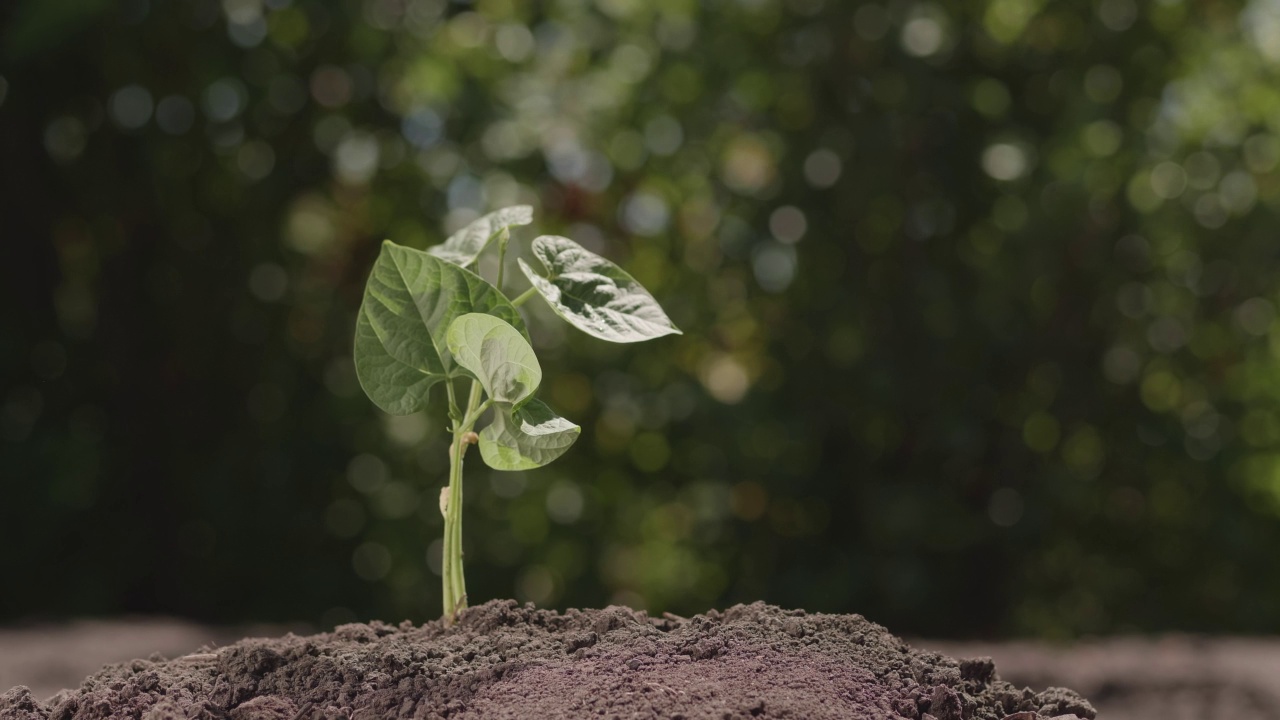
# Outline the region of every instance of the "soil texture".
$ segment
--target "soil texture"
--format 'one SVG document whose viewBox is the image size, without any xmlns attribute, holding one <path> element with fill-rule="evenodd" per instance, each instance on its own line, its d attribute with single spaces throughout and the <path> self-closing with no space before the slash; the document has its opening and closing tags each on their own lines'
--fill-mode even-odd
<svg viewBox="0 0 1280 720">
<path fill-rule="evenodd" d="M 495 600 L 462 613 L 457 624 L 350 624 L 320 635 L 245 640 L 168 660 L 159 656 L 112 666 L 43 702 L 21 686 L 0 695 L 0 720 L 135 718 L 146 720 L 367 720 L 386 718 L 513 719 L 517 718 L 736 719 L 767 718 L 881 720 L 1093 720 L 1096 710 L 1075 693 L 1058 687 L 1036 692 L 1001 682 L 989 658 L 957 660 L 935 652 L 917 650 L 861 616 L 810 614 L 753 603 L 687 619 L 668 615 L 657 618 L 621 607 L 560 613 Z"/>
<path fill-rule="evenodd" d="M 1020 641 L 987 644 L 922 641 L 914 643 L 949 654 L 992 655 L 1008 680 L 1033 686 L 1061 683 L 1085 694 L 1107 720 L 1280 720 L 1280 639 L 1169 635 L 1158 637 L 1122 637 L 1080 641 L 1068 647 L 1051 647 L 1040 643 Z"/>
</svg>

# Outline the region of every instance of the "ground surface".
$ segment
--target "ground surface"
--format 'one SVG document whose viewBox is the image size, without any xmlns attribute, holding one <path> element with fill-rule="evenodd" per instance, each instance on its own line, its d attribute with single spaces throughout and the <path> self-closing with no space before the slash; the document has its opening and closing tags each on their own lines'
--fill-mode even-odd
<svg viewBox="0 0 1280 720">
<path fill-rule="evenodd" d="M 1096 707 L 1102 720 L 1280 720 L 1280 640 L 1219 639 L 1194 637 L 1168 637 L 1156 639 L 1120 638 L 1061 647 L 1025 642 L 983 644 L 912 641 L 912 645 L 937 650 L 953 657 L 992 656 L 1001 677 L 1015 684 L 1041 688 L 1063 685 L 1079 691 Z M 286 630 L 275 628 L 214 629 L 176 621 L 131 620 L 0 630 L 0 692 L 17 685 L 28 685 L 36 698 L 48 698 L 64 688 L 74 688 L 104 665 L 147 657 L 157 652 L 169 657 L 186 655 L 205 645 L 225 646 L 246 635 L 282 635 Z"/>
<path fill-rule="evenodd" d="M 1103 720 L 1280 720 L 1280 639 L 1266 639 L 1183 637 L 1174 636 L 1159 638 L 1120 638 L 1080 643 L 1065 649 L 1030 643 L 971 644 L 927 642 L 915 643 L 950 654 L 992 656 L 1005 679 L 1033 686 L 1060 684 L 1077 690 L 1096 706 Z"/>
<path fill-rule="evenodd" d="M 19 687 L 0 695 L 0 719 L 141 717 L 150 720 L 213 718 L 236 720 L 295 720 L 301 718 L 459 718 L 594 717 L 639 718 L 821 718 L 941 720 L 1032 720 L 1073 715 L 1093 719 L 1095 710 L 1072 692 L 1052 689 L 1034 693 L 997 680 L 989 660 L 957 661 L 936 652 L 914 650 L 878 626 L 854 615 L 809 615 L 756 604 L 691 618 L 653 618 L 621 608 L 557 613 L 518 606 L 510 602 L 492 602 L 466 612 L 457 626 L 345 625 L 328 634 L 247 640 L 162 660 L 157 656 L 110 667 L 48 700 Z"/>
</svg>

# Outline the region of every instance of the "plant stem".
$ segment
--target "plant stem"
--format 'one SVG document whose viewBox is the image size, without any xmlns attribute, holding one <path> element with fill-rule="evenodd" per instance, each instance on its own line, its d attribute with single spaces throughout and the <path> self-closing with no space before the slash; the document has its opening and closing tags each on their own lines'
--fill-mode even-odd
<svg viewBox="0 0 1280 720">
<path fill-rule="evenodd" d="M 456 422 L 450 449 L 450 473 L 448 497 L 444 513 L 444 524 L 442 558 L 442 597 L 443 613 L 446 623 L 451 624 L 458 608 L 456 604 L 459 594 L 455 586 L 453 566 L 456 553 L 452 530 L 453 509 L 456 503 L 454 496 L 458 494 L 456 489 L 461 481 L 461 457 L 465 447 L 462 443 L 463 436 Z"/>
<path fill-rule="evenodd" d="M 511 301 L 511 303 L 514 307 L 518 307 L 523 304 L 537 292 L 536 289 L 532 287 Z"/>
<path fill-rule="evenodd" d="M 456 432 L 460 416 L 460 412 L 456 402 L 455 388 L 451 377 L 445 381 L 449 405 L 449 410 L 452 423 L 453 431 Z"/>
<path fill-rule="evenodd" d="M 489 400 L 481 402 L 482 386 L 478 380 L 473 379 L 465 413 L 459 411 L 453 386 L 450 379 L 447 384 L 452 422 L 453 439 L 450 454 L 450 475 L 444 519 L 442 569 L 443 616 L 447 625 L 454 622 L 457 612 L 467 607 L 467 597 L 463 564 L 462 534 L 463 476 L 464 457 L 471 442 L 467 437 L 480 417 L 491 404 Z M 505 256 L 510 236 L 508 228 L 503 228 L 499 241 L 497 279 L 496 286 L 500 293 L 505 269 Z M 523 303 L 523 298 L 515 304 Z"/>
<path fill-rule="evenodd" d="M 482 387 L 478 380 L 473 379 L 469 395 L 467 415 L 470 416 L 481 403 L 481 399 Z"/>
<path fill-rule="evenodd" d="M 495 286 L 501 293 L 505 267 L 505 255 L 509 241 L 510 233 L 508 228 L 504 227 L 499 237 L 498 262 L 497 277 Z"/>
<path fill-rule="evenodd" d="M 475 422 L 477 422 L 482 414 L 492 405 L 492 400 L 486 400 L 481 403 L 470 412 L 463 423 L 469 427 L 474 427 Z"/>
<path fill-rule="evenodd" d="M 461 524 L 463 499 L 463 463 L 465 454 L 470 444 L 466 437 L 480 416 L 489 405 L 488 401 L 481 403 L 481 384 L 477 381 L 473 381 L 465 415 L 454 423 L 450 462 L 450 475 L 447 506 L 444 521 L 442 569 L 443 603 L 444 615 L 447 623 L 452 623 L 458 611 L 467 607 L 467 597 L 463 567 L 463 558 Z"/>
</svg>

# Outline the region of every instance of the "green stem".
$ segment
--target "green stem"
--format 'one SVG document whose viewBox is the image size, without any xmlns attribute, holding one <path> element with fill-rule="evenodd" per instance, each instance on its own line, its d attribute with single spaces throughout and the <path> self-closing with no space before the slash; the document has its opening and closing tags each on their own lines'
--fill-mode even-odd
<svg viewBox="0 0 1280 720">
<path fill-rule="evenodd" d="M 453 566 L 457 555 L 452 527 L 453 510 L 456 503 L 457 488 L 461 481 L 461 457 L 464 449 L 463 436 L 456 423 L 450 450 L 450 474 L 447 503 L 444 515 L 444 523 L 442 561 L 442 590 L 443 614 L 447 623 L 452 623 L 458 609 L 456 604 L 459 593 L 455 585 L 455 574 Z"/>
<path fill-rule="evenodd" d="M 501 292 L 503 282 L 505 266 L 505 256 L 510 237 L 509 228 L 504 227 L 499 237 L 498 264 L 497 277 L 495 287 Z"/>
<path fill-rule="evenodd" d="M 511 301 L 511 303 L 514 307 L 518 307 L 523 304 L 537 292 L 536 289 L 532 287 Z"/>
<path fill-rule="evenodd" d="M 449 409 L 453 430 L 457 430 L 460 414 L 456 401 L 455 388 L 454 389 L 452 378 L 446 379 L 446 387 L 449 405 Z"/>
<path fill-rule="evenodd" d="M 468 400 L 467 412 L 463 417 L 467 419 L 468 431 L 478 418 L 478 412 L 481 405 L 482 387 L 479 381 L 473 379 Z M 487 409 L 488 402 L 484 405 Z"/>
<path fill-rule="evenodd" d="M 449 513 L 447 504 L 444 513 L 444 527 L 442 553 L 442 583 L 443 613 L 446 618 L 452 618 L 456 611 L 455 600 L 458 595 L 454 586 L 453 574 L 451 570 L 451 559 L 454 555 L 453 539 L 449 529 Z M 449 498 L 447 502 L 451 504 L 455 476 L 460 474 L 460 442 L 463 436 L 460 430 L 461 414 L 457 404 L 454 384 L 451 378 L 445 382 L 447 392 L 452 438 L 449 452 L 450 460 Z"/>
<path fill-rule="evenodd" d="M 457 612 L 467 607 L 467 597 L 464 574 L 461 523 L 463 506 L 463 461 L 470 443 L 466 441 L 466 435 L 471 432 L 478 418 L 490 405 L 489 401 L 481 402 L 481 384 L 477 381 L 473 381 L 465 415 L 454 424 L 447 503 L 444 521 L 442 569 L 443 605 L 445 621 L 452 624 Z"/>
<path fill-rule="evenodd" d="M 463 423 L 469 427 L 474 427 L 474 425 L 485 411 L 489 409 L 492 404 L 492 400 L 486 400 L 479 404 L 472 412 L 468 414 L 467 418 Z"/>
</svg>

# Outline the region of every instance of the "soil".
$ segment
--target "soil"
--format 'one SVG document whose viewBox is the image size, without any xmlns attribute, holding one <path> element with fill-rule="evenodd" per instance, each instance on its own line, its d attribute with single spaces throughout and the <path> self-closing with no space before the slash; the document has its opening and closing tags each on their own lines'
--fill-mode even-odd
<svg viewBox="0 0 1280 720">
<path fill-rule="evenodd" d="M 1010 680 L 1031 685 L 1062 684 L 1085 694 L 1106 720 L 1280 720 L 1280 638 L 1211 637 L 1190 635 L 1168 635 L 1152 637 L 1120 637 L 1079 641 L 1069 646 L 1048 646 L 1039 642 L 1019 641 L 986 644 L 925 641 L 918 643 L 948 654 L 977 654 L 993 656 Z"/>
<path fill-rule="evenodd" d="M 464 612 L 452 628 L 438 622 L 422 625 L 350 624 L 324 634 L 241 641 L 168 660 L 158 656 L 109 667 L 42 703 L 23 686 L 0 695 L 0 720 L 139 718 L 146 720 L 319 720 L 393 718 L 507 719 L 556 717 L 727 719 L 770 718 L 884 720 L 987 720 L 1094 719 L 1096 710 L 1074 692 L 1054 687 L 1038 693 L 1000 681 L 989 658 L 956 660 L 935 652 L 917 650 L 858 615 L 805 614 L 756 603 L 686 619 L 668 615 L 657 618 L 621 607 L 558 613 L 496 600 Z"/>
</svg>

